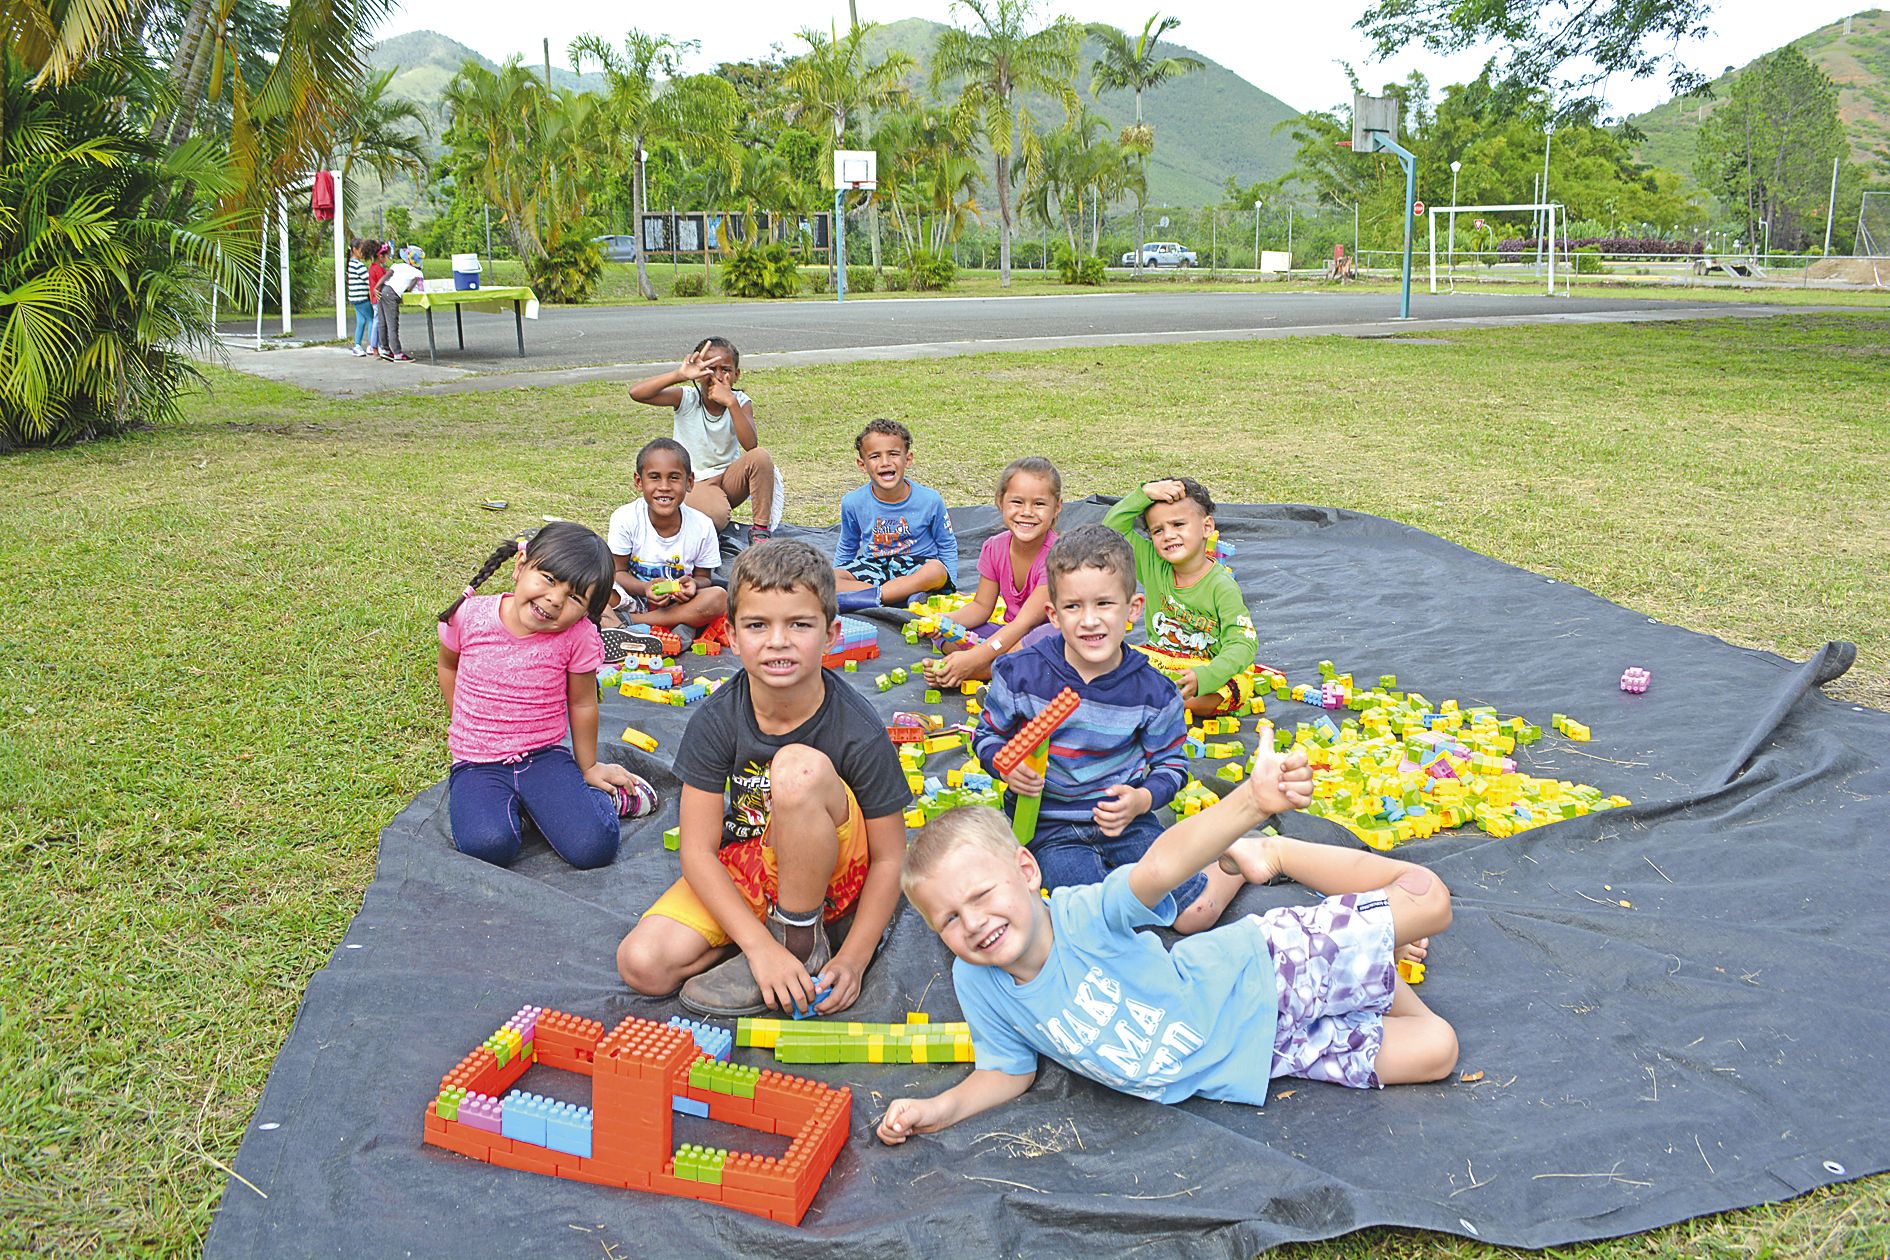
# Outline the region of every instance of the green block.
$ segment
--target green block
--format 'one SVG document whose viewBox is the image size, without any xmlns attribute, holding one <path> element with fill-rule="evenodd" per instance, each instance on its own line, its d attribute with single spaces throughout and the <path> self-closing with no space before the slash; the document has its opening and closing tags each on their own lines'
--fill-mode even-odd
<svg viewBox="0 0 1890 1260">
<path fill-rule="evenodd" d="M 932 704 L 940 703 L 942 699 L 941 693 L 935 689 L 929 689 L 924 692 L 924 702 Z"/>
<path fill-rule="evenodd" d="M 908 671 L 903 667 L 897 667 L 890 671 L 888 676 L 894 685 L 900 685 L 906 683 L 909 678 Z"/>
<path fill-rule="evenodd" d="M 858 673 L 858 660 L 849 659 L 843 662 L 843 671 L 849 673 Z"/>
<path fill-rule="evenodd" d="M 728 1152 L 723 1149 L 710 1149 L 703 1161 L 698 1165 L 699 1173 L 698 1180 L 704 1183 L 719 1185 L 723 1182 L 723 1170 Z"/>
<path fill-rule="evenodd" d="M 680 837 L 680 831 L 679 826 L 666 830 L 663 835 L 663 843 L 666 850 L 673 851 L 679 851 Z"/>
</svg>

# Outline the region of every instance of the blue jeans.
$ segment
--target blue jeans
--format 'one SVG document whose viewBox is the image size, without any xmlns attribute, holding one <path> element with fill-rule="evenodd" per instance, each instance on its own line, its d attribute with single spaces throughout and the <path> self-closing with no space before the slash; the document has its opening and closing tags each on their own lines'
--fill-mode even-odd
<svg viewBox="0 0 1890 1260">
<path fill-rule="evenodd" d="M 374 308 L 371 302 L 365 300 L 352 303 L 355 317 L 354 346 L 359 347 L 373 344 L 373 322 Z"/>
<path fill-rule="evenodd" d="M 586 782 L 570 751 L 558 745 L 530 752 L 514 763 L 455 762 L 449 775 L 449 810 L 454 846 L 461 852 L 501 866 L 509 866 L 519 855 L 527 819 L 561 857 L 580 870 L 608 865 L 616 857 L 621 839 L 616 799 Z"/>
<path fill-rule="evenodd" d="M 1134 818 L 1119 836 L 1107 837 L 1094 822 L 1041 822 L 1033 841 L 1027 846 L 1039 864 L 1046 888 L 1100 883 L 1111 870 L 1138 861 L 1165 829 L 1152 812 Z M 1177 911 L 1184 910 L 1206 891 L 1206 876 L 1198 872 L 1173 891 Z"/>
</svg>

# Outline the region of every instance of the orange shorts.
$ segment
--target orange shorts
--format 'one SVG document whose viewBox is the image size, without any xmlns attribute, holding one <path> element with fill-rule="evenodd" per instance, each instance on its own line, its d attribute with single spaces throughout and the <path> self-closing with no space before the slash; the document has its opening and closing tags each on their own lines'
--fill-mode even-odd
<svg viewBox="0 0 1890 1260">
<path fill-rule="evenodd" d="M 869 864 L 864 816 L 852 790 L 843 783 L 848 805 L 847 820 L 835 830 L 839 848 L 835 869 L 827 889 L 823 917 L 830 922 L 851 912 L 860 894 Z M 761 837 L 722 847 L 716 855 L 758 919 L 764 918 L 778 891 L 776 855 L 766 832 Z M 678 879 L 661 895 L 645 914 L 670 918 L 700 933 L 713 947 L 728 944 L 731 940 L 685 879 Z"/>
</svg>

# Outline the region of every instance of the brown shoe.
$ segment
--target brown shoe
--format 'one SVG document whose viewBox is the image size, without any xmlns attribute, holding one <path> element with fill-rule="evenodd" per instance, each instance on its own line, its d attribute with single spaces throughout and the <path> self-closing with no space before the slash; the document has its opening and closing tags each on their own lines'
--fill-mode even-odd
<svg viewBox="0 0 1890 1260">
<path fill-rule="evenodd" d="M 680 1001 L 684 1008 L 697 1015 L 709 1018 L 732 1019 L 765 1015 L 770 1012 L 744 955 L 738 955 L 686 981 L 680 992 Z M 832 947 L 824 924 L 816 923 L 812 930 L 812 948 L 804 960 L 810 975 L 819 975 L 832 956 Z M 765 921 L 774 939 L 786 946 L 791 925 L 783 921 L 772 906 Z"/>
</svg>

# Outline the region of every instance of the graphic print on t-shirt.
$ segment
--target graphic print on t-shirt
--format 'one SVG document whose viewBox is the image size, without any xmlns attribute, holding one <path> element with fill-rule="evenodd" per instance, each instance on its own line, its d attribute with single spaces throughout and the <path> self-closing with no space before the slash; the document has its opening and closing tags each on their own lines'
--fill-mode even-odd
<svg viewBox="0 0 1890 1260">
<path fill-rule="evenodd" d="M 1218 639 L 1216 622 L 1212 615 L 1192 609 L 1171 596 L 1163 599 L 1160 605 L 1151 611 L 1148 622 L 1148 642 L 1177 655 L 1208 657 L 1215 655 Z M 1257 637 L 1251 618 L 1243 613 L 1235 622 L 1234 632 L 1250 638 Z"/>
<path fill-rule="evenodd" d="M 744 767 L 731 776 L 725 823 L 724 844 L 731 844 L 758 838 L 765 833 L 771 811 L 770 767 L 751 759 Z"/>
<path fill-rule="evenodd" d="M 871 538 L 871 556 L 903 555 L 912 552 L 914 539 L 907 517 L 903 514 L 895 518 L 880 516 L 875 518 Z"/>
<path fill-rule="evenodd" d="M 672 553 L 667 557 L 637 553 L 632 555 L 630 562 L 631 575 L 639 581 L 648 582 L 669 579 L 680 579 L 688 575 L 688 570 L 683 563 L 680 553 Z"/>
<path fill-rule="evenodd" d="M 1068 1007 L 1038 1027 L 1084 1074 L 1122 1091 L 1150 1098 L 1160 1098 L 1164 1087 L 1179 1078 L 1187 1057 L 1203 1045 L 1203 1035 L 1183 1020 L 1168 1020 L 1167 1009 L 1124 998 L 1121 982 L 1092 965 L 1074 991 Z"/>
</svg>

